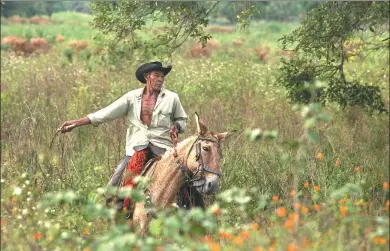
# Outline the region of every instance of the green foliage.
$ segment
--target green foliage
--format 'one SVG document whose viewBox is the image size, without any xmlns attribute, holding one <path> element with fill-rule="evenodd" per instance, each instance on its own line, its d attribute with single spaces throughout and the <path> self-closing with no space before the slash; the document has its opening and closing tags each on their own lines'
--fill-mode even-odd
<svg viewBox="0 0 390 251">
<path fill-rule="evenodd" d="M 354 39 L 357 35 L 369 30 L 374 33 L 374 39 L 361 37 L 362 43 L 366 44 L 366 53 L 370 52 L 370 45 L 375 44 L 375 50 L 386 49 L 386 44 L 377 40 L 387 34 L 383 29 L 389 19 L 388 9 L 390 4 L 386 2 L 375 3 L 371 2 L 346 2 L 342 3 L 336 2 L 328 2 L 313 10 L 307 15 L 300 28 L 296 30 L 290 35 L 284 36 L 280 39 L 285 50 L 291 48 L 297 54 L 295 58 L 289 61 L 282 61 L 280 84 L 287 89 L 289 98 L 293 102 L 300 102 L 307 103 L 313 100 L 324 103 L 329 102 L 336 102 L 344 107 L 349 106 L 359 105 L 371 111 L 387 112 L 380 91 L 381 82 L 370 85 L 360 83 L 362 79 L 354 79 L 350 80 L 345 71 L 349 56 L 347 44 Z M 312 95 L 303 89 L 305 83 L 313 83 L 318 78 L 326 80 L 329 84 L 329 88 L 321 89 Z"/>
</svg>

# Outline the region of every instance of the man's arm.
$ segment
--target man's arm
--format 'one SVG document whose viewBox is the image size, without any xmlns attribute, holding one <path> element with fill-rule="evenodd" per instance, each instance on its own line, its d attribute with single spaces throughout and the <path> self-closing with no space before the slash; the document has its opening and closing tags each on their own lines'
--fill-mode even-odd
<svg viewBox="0 0 390 251">
<path fill-rule="evenodd" d="M 126 94 L 113 103 L 106 107 L 94 113 L 92 113 L 83 118 L 76 120 L 72 120 L 64 122 L 60 129 L 62 133 L 70 132 L 72 130 L 77 127 L 86 125 L 91 124 L 95 126 L 99 125 L 99 124 L 119 118 L 123 116 L 127 113 L 128 107 L 128 100 Z"/>
<path fill-rule="evenodd" d="M 73 129 L 77 127 L 86 125 L 91 124 L 91 121 L 87 118 L 89 117 L 85 117 L 77 120 L 72 120 L 64 122 L 60 128 L 61 132 L 64 133 L 72 131 Z"/>
<path fill-rule="evenodd" d="M 187 114 L 186 114 L 178 96 L 176 95 L 175 99 L 175 103 L 173 111 L 173 125 L 175 125 L 178 130 L 178 133 L 183 133 L 185 132 L 188 118 Z"/>
</svg>

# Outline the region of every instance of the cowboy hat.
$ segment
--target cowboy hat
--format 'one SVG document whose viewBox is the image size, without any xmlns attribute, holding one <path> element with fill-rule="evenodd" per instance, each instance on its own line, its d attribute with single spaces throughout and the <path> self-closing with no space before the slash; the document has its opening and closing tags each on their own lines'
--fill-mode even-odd
<svg viewBox="0 0 390 251">
<path fill-rule="evenodd" d="M 144 73 L 147 73 L 153 71 L 159 71 L 163 72 L 165 76 L 171 71 L 172 67 L 172 66 L 163 67 L 161 62 L 155 61 L 157 62 L 151 62 L 141 65 L 136 71 L 136 77 L 140 82 L 145 84 L 146 82 L 145 78 L 144 77 Z"/>
</svg>

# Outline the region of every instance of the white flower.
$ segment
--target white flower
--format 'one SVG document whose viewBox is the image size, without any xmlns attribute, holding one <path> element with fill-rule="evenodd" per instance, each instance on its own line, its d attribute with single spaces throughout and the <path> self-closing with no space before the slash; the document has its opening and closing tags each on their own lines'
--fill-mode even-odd
<svg viewBox="0 0 390 251">
<path fill-rule="evenodd" d="M 3 183 L 6 181 L 3 179 L 1 179 L 0 182 Z"/>
<path fill-rule="evenodd" d="M 25 182 L 26 185 L 29 185 L 30 183 L 29 179 L 28 181 L 27 179 Z"/>
<path fill-rule="evenodd" d="M 20 195 L 22 193 L 22 189 L 18 187 L 17 186 L 14 190 L 14 193 L 12 194 L 16 195 Z"/>
<path fill-rule="evenodd" d="M 27 177 L 27 173 L 23 173 L 21 177 L 23 178 Z"/>
<path fill-rule="evenodd" d="M 27 209 L 23 209 L 22 213 L 23 215 L 27 215 L 28 211 Z"/>
<path fill-rule="evenodd" d="M 23 216 L 19 215 L 18 214 L 17 219 L 22 219 L 22 217 Z"/>
</svg>

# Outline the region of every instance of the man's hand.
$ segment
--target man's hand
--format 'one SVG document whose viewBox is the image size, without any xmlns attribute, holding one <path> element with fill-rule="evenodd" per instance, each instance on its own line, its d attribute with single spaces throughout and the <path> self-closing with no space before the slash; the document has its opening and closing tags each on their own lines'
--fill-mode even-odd
<svg viewBox="0 0 390 251">
<path fill-rule="evenodd" d="M 70 120 L 72 121 L 67 121 L 63 123 L 59 129 L 61 133 L 65 133 L 70 132 L 76 127 L 77 127 L 77 123 L 76 122 L 78 121 L 74 120 Z"/>
<path fill-rule="evenodd" d="M 172 124 L 170 128 L 170 135 L 172 139 L 177 139 L 178 137 L 178 129 L 176 125 L 174 124 Z"/>
<path fill-rule="evenodd" d="M 60 131 L 62 133 L 70 132 L 71 131 L 76 127 L 87 125 L 92 123 L 91 122 L 88 117 L 85 117 L 77 120 L 72 120 L 64 122 L 60 128 L 57 130 Z"/>
</svg>

